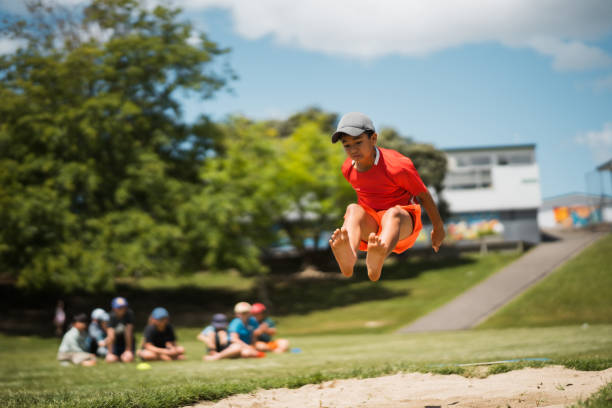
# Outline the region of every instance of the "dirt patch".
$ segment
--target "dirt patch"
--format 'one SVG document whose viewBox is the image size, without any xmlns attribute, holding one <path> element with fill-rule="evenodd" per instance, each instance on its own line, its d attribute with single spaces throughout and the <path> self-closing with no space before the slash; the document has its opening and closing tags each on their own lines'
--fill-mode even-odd
<svg viewBox="0 0 612 408">
<path fill-rule="evenodd" d="M 289 407 L 312 408 L 385 408 L 468 407 L 476 408 L 485 407 L 562 407 L 585 399 L 607 383 L 612 381 L 612 368 L 602 371 L 577 371 L 558 366 L 541 368 L 527 368 L 506 373 L 492 375 L 486 378 L 467 378 L 457 375 L 444 375 L 413 373 L 393 375 L 369 379 L 355 379 L 330 381 L 321 384 L 304 386 L 298 389 L 284 389 L 260 390 L 254 393 L 233 396 L 215 403 L 207 402 L 192 406 L 199 408 L 284 408 Z"/>
</svg>

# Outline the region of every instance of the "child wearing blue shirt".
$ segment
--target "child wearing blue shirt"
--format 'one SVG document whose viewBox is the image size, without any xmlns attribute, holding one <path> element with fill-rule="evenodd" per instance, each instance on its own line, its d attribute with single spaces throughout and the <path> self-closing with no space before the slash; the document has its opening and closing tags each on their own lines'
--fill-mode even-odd
<svg viewBox="0 0 612 408">
<path fill-rule="evenodd" d="M 256 338 L 258 336 L 263 332 L 258 328 L 259 324 L 250 314 L 251 310 L 251 305 L 246 302 L 240 302 L 235 305 L 234 311 L 236 316 L 230 323 L 228 327 L 228 332 L 230 336 L 230 340 L 232 344 L 238 344 L 242 346 L 241 355 L 243 357 L 262 357 L 266 354 L 256 350 L 253 344 L 255 335 Z"/>
</svg>

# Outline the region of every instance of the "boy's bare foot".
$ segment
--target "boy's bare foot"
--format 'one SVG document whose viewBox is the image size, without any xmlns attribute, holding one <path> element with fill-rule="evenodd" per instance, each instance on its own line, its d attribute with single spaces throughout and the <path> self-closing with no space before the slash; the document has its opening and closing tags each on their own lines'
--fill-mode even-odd
<svg viewBox="0 0 612 408">
<path fill-rule="evenodd" d="M 368 245 L 366 263 L 369 277 L 371 281 L 377 281 L 380 277 L 384 261 L 388 253 L 388 246 L 380 240 L 380 236 L 376 236 L 373 232 L 368 236 Z"/>
<path fill-rule="evenodd" d="M 218 353 L 214 355 L 207 355 L 203 356 L 203 360 L 206 361 L 215 361 L 219 359 Z"/>
<path fill-rule="evenodd" d="M 353 274 L 353 270 L 357 257 L 350 245 L 347 231 L 343 228 L 341 229 L 336 229 L 333 233 L 329 243 L 342 273 L 345 277 L 351 277 Z"/>
</svg>

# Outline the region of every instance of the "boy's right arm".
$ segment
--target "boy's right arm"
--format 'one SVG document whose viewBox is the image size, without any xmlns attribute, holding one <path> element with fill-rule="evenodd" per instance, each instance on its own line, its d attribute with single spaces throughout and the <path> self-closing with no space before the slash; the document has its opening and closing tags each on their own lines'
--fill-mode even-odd
<svg viewBox="0 0 612 408">
<path fill-rule="evenodd" d="M 216 349 L 216 345 L 214 339 L 214 332 L 209 333 L 205 334 L 202 331 L 197 337 L 197 339 L 205 343 L 208 349 L 212 350 Z"/>
<path fill-rule="evenodd" d="M 436 205 L 428 190 L 417 195 L 417 197 L 425 210 L 428 216 L 432 223 L 433 229 L 431 234 L 432 246 L 435 252 L 438 252 L 439 249 L 445 236 L 444 225 Z"/>
<path fill-rule="evenodd" d="M 171 351 L 165 348 L 160 348 L 155 346 L 151 343 L 149 342 L 145 342 L 144 347 L 144 349 L 160 354 L 170 354 Z"/>
<path fill-rule="evenodd" d="M 243 345 L 247 345 L 246 343 L 241 340 L 237 332 L 230 332 L 230 339 L 231 343 L 234 343 Z"/>
</svg>

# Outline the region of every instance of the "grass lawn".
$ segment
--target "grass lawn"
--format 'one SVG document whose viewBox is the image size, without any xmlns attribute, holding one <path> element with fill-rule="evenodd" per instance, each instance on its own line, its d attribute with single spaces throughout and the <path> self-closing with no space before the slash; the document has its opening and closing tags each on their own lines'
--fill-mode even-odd
<svg viewBox="0 0 612 408">
<path fill-rule="evenodd" d="M 561 267 L 541 282 L 524 293 L 499 311 L 481 325 L 482 328 L 525 327 L 548 326 L 570 324 L 602 324 L 612 323 L 612 233 L 594 244 L 578 256 Z"/>
<path fill-rule="evenodd" d="M 501 329 L 429 334 L 378 334 L 303 336 L 290 337 L 294 346 L 303 350 L 300 354 L 272 355 L 263 359 L 222 361 L 212 363 L 199 361 L 204 350 L 195 339 L 196 329 L 179 329 L 179 338 L 187 350 L 188 359 L 182 362 L 154 363 L 151 370 L 138 371 L 135 364 L 123 365 L 107 365 L 102 363 L 92 368 L 60 366 L 55 360 L 58 341 L 54 339 L 0 336 L 0 407 L 40 406 L 85 407 L 177 407 L 202 399 L 218 399 L 235 393 L 248 392 L 258 388 L 294 387 L 335 378 L 370 377 L 398 371 L 431 371 L 445 373 L 476 374 L 453 364 L 459 363 L 533 357 L 547 357 L 556 362 L 583 369 L 601 369 L 612 366 L 612 325 L 598 325 L 584 329 L 579 326 L 540 328 Z M 505 368 L 512 369 L 521 365 L 514 364 Z M 494 367 L 495 372 L 499 372 L 499 366 Z"/>
<path fill-rule="evenodd" d="M 201 362 L 204 346 L 195 340 L 198 328 L 178 328 L 179 341 L 187 350 L 187 361 L 153 364 L 151 370 L 136 370 L 136 364 L 108 365 L 102 362 L 94 368 L 60 366 L 55 357 L 60 340 L 0 335 L 0 407 L 38 406 L 69 407 L 179 407 L 201 400 L 212 400 L 261 388 L 294 387 L 336 378 L 369 377 L 401 371 L 425 371 L 471 375 L 484 375 L 474 367 L 458 367 L 459 363 L 538 357 L 579 369 L 604 369 L 612 366 L 612 325 L 610 320 L 584 327 L 581 322 L 598 323 L 595 319 L 586 320 L 584 316 L 596 309 L 599 316 L 609 311 L 610 300 L 602 301 L 602 293 L 609 293 L 609 276 L 596 275 L 595 265 L 605 265 L 612 252 L 612 241 L 609 237 L 565 267 L 581 262 L 587 263 L 572 267 L 591 278 L 563 281 L 574 292 L 554 300 L 559 303 L 580 295 L 582 299 L 574 299 L 577 316 L 572 325 L 563 326 L 564 314 L 554 314 L 545 323 L 557 327 L 499 328 L 443 333 L 399 335 L 391 332 L 448 301 L 518 257 L 515 253 L 436 260 L 396 259 L 384 266 L 382 281 L 368 282 L 362 265 L 352 279 L 296 280 L 280 277 L 270 280 L 269 294 L 274 303 L 281 336 L 288 337 L 300 353 L 269 356 L 263 359 Z M 194 277 L 177 281 L 149 279 L 133 283 L 143 293 L 150 291 L 151 302 L 174 298 L 166 293 L 190 293 L 180 305 L 185 309 L 200 292 L 218 298 L 248 296 L 245 300 L 256 300 L 251 282 L 232 275 L 199 274 Z M 502 372 L 528 365 L 544 365 L 541 361 L 490 366 L 488 373 Z M 596 397 L 605 404 L 609 395 L 609 388 Z M 180 303 L 164 303 L 172 312 Z M 558 271 L 539 286 L 560 275 Z M 592 285 L 593 276 L 599 276 L 598 284 Z M 134 299 L 135 306 L 144 300 Z"/>
<path fill-rule="evenodd" d="M 467 255 L 460 258 L 440 261 L 410 260 L 392 261 L 385 265 L 381 279 L 374 283 L 368 280 L 364 266 L 356 268 L 355 277 L 348 280 L 324 281 L 325 282 L 307 281 L 289 285 L 282 282 L 276 284 L 271 296 L 275 304 L 290 305 L 289 315 L 276 318 L 284 335 L 359 333 L 386 333 L 391 332 L 442 305 L 519 257 L 520 253 L 497 253 L 484 256 L 474 255 Z"/>
</svg>

